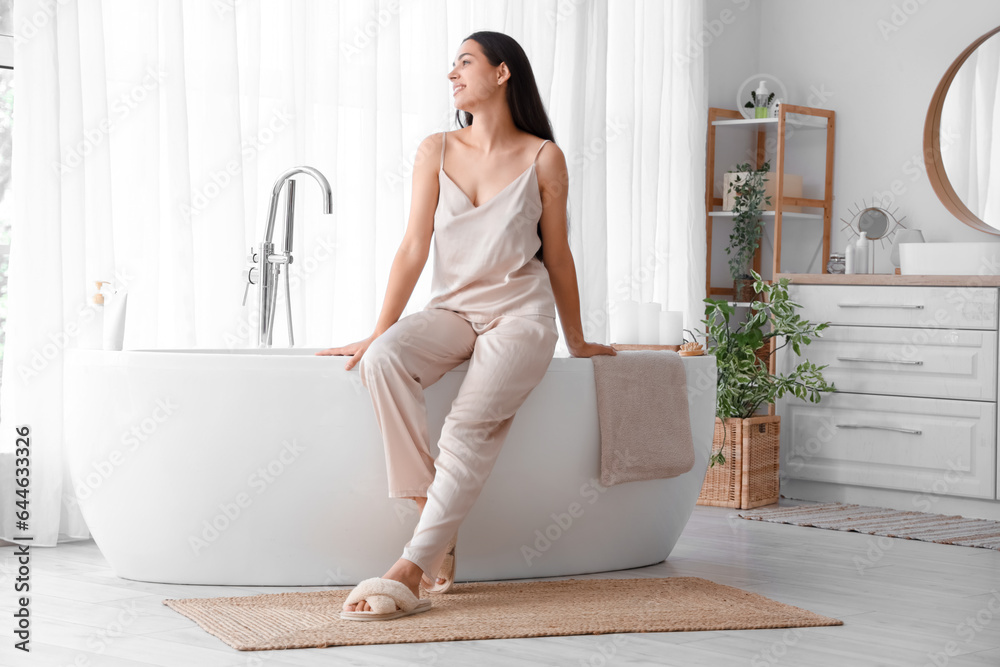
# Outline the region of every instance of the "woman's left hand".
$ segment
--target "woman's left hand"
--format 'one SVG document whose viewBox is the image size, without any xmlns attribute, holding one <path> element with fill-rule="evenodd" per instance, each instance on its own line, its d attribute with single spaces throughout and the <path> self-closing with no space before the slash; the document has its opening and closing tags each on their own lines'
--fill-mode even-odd
<svg viewBox="0 0 1000 667">
<path fill-rule="evenodd" d="M 582 345 L 574 349 L 570 349 L 570 354 L 574 357 L 591 357 L 597 355 L 605 355 L 616 356 L 616 352 L 611 346 L 595 343 L 584 342 Z"/>
</svg>

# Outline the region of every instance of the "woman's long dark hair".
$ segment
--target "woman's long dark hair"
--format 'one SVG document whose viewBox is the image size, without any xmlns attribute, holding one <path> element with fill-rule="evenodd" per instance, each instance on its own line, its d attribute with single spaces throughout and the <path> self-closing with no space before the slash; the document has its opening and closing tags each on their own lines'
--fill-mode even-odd
<svg viewBox="0 0 1000 667">
<path fill-rule="evenodd" d="M 478 31 L 469 35 L 463 42 L 471 39 L 478 43 L 490 64 L 495 67 L 505 62 L 511 74 L 507 84 L 506 99 L 509 106 L 514 124 L 518 129 L 555 143 L 554 136 L 550 122 L 540 96 L 530 63 L 524 51 L 517 41 L 503 33 L 488 31 Z M 456 120 L 459 126 L 463 128 L 473 124 L 473 115 L 465 111 L 456 110 Z M 535 256 L 542 261 L 541 246 Z M 569 223 L 569 208 L 567 203 L 567 235 Z M 541 240 L 540 222 L 537 232 Z"/>
</svg>

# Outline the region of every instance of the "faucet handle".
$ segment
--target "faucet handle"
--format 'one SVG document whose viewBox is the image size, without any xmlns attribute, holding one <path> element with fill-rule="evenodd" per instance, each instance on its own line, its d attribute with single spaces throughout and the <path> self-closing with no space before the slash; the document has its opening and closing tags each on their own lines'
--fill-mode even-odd
<svg viewBox="0 0 1000 667">
<path fill-rule="evenodd" d="M 245 306 L 247 301 L 250 285 L 256 284 L 255 277 L 260 274 L 257 266 L 250 266 L 242 272 L 243 277 L 246 282 L 245 290 L 242 302 L 242 305 Z M 247 263 L 256 265 L 258 262 L 258 251 L 254 246 L 250 246 L 249 253 L 247 256 Z"/>
<path fill-rule="evenodd" d="M 258 272 L 257 267 L 250 267 L 241 273 L 246 281 L 245 291 L 242 303 L 245 307 L 250 286 L 256 284 L 255 279 Z"/>
</svg>

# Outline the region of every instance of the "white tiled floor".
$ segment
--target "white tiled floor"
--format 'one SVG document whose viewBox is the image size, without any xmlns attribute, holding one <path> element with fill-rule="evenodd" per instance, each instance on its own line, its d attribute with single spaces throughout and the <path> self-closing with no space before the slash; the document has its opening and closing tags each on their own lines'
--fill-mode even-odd
<svg viewBox="0 0 1000 667">
<path fill-rule="evenodd" d="M 140 665 L 235 667 L 282 665 L 366 665 L 389 667 L 460 665 L 490 666 L 495 665 L 652 665 L 851 666 L 875 665 L 1000 666 L 1000 552 L 736 519 L 736 510 L 699 506 L 670 558 L 657 566 L 588 576 L 599 578 L 696 576 L 757 593 L 845 621 L 843 626 L 790 629 L 603 635 L 245 652 L 234 650 L 160 602 L 166 597 L 223 596 L 317 589 L 307 588 L 182 586 L 136 582 L 115 577 L 92 540 L 32 550 L 32 651 L 29 656 L 12 649 L 11 612 L 13 606 L 11 546 L 0 547 L 0 612 L 4 618 L 0 665 L 40 667 L 136 667 Z"/>
</svg>

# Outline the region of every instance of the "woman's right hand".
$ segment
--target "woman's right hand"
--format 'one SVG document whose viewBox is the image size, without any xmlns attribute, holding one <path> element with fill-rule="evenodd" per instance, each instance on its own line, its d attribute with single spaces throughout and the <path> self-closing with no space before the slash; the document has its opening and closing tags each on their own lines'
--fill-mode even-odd
<svg viewBox="0 0 1000 667">
<path fill-rule="evenodd" d="M 373 334 L 365 339 L 345 346 L 329 348 L 316 353 L 316 356 L 352 356 L 345 366 L 345 370 L 349 370 L 359 363 L 362 357 L 377 335 Z"/>
</svg>

